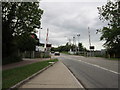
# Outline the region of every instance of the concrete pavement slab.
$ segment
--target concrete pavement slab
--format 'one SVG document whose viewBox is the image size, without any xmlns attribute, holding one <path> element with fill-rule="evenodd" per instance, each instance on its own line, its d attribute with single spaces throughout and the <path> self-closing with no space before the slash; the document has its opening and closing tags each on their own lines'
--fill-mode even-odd
<svg viewBox="0 0 120 90">
<path fill-rule="evenodd" d="M 59 60 L 56 64 L 46 70 L 35 77 L 27 82 L 23 85 L 18 88 L 83 88 L 83 87 L 73 75 L 64 64 L 60 61 Z"/>
</svg>

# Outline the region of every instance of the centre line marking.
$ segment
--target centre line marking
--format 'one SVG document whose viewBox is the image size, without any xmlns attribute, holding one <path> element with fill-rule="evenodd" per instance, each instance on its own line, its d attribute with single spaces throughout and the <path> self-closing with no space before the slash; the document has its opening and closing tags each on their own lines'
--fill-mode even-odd
<svg viewBox="0 0 120 90">
<path fill-rule="evenodd" d="M 112 70 L 107 69 L 98 65 L 93 64 L 86 62 L 85 62 L 81 60 L 78 61 L 83 62 L 90 65 L 97 67 L 102 69 L 116 74 L 120 74 L 120 73 L 117 72 Z"/>
<path fill-rule="evenodd" d="M 114 73 L 114 74 L 119 74 L 120 75 L 120 73 L 117 72 L 112 70 L 107 69 L 98 65 L 95 65 L 96 64 L 89 63 L 81 60 L 77 60 L 78 61 L 85 63 L 92 66 L 94 66 L 98 68 L 100 68 L 104 70 Z M 64 56 L 64 58 L 66 58 L 66 59 L 72 59 L 72 58 L 68 58 L 68 57 L 67 58 Z M 76 59 L 75 59 L 76 60 Z"/>
</svg>

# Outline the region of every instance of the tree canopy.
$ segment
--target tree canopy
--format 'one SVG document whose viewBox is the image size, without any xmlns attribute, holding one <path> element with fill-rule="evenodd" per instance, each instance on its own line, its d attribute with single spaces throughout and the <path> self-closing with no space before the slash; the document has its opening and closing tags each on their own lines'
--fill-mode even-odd
<svg viewBox="0 0 120 90">
<path fill-rule="evenodd" d="M 105 40 L 104 46 L 109 50 L 118 55 L 119 57 L 120 55 L 119 51 L 120 53 L 120 1 L 116 1 L 116 2 L 109 1 L 109 2 L 106 3 L 108 4 L 101 6 L 103 7 L 98 7 L 100 18 L 100 20 L 106 21 L 108 22 L 108 26 L 103 27 L 101 30 L 98 31 L 100 31 L 102 35 L 100 39 L 101 40 Z"/>
<path fill-rule="evenodd" d="M 12 34 L 15 35 L 20 35 L 24 33 L 36 32 L 35 31 L 36 28 L 40 28 L 40 20 L 41 16 L 43 13 L 44 12 L 40 9 L 39 8 L 39 3 L 37 2 L 3 2 L 2 5 L 2 24 L 6 26 L 10 26 L 7 28 L 10 28 L 12 30 Z M 3 29 L 6 29 L 6 27 L 3 27 Z"/>
<path fill-rule="evenodd" d="M 36 28 L 40 28 L 41 23 L 40 22 L 41 16 L 43 13 L 43 9 L 42 11 L 39 7 L 39 2 L 2 2 L 2 35 L 3 51 L 2 49 L 3 53 L 3 57 L 5 57 L 9 56 L 17 50 L 19 49 L 22 50 L 28 50 L 29 47 L 29 50 L 34 50 L 34 48 L 33 48 L 38 41 L 36 40 L 38 40 L 35 36 L 35 38 L 30 37 L 31 35 L 36 33 Z"/>
<path fill-rule="evenodd" d="M 78 47 L 77 46 L 73 44 L 70 45 L 69 43 L 65 43 L 67 44 L 63 46 L 60 46 L 57 48 L 52 47 L 51 50 L 51 51 L 55 51 L 66 52 L 70 51 L 71 48 L 72 51 L 76 51 L 77 50 L 78 52 L 78 48 L 79 47 L 79 51 L 84 51 L 85 50 L 86 52 L 86 48 L 83 47 L 82 42 L 81 44 L 80 42 Z"/>
</svg>

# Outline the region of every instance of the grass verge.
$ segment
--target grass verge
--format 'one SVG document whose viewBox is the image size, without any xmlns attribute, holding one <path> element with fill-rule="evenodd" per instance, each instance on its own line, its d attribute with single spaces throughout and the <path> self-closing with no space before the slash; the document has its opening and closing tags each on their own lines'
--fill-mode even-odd
<svg viewBox="0 0 120 90">
<path fill-rule="evenodd" d="M 49 65 L 51 64 L 48 62 L 57 62 L 58 60 L 57 59 L 53 59 L 53 60 L 44 61 L 31 64 L 20 67 L 19 67 L 12 69 L 2 71 L 2 87 L 3 89 L 12 87 L 12 86 L 25 79 L 35 73 Z"/>
<path fill-rule="evenodd" d="M 60 52 L 64 54 L 70 55 L 68 52 Z"/>
<path fill-rule="evenodd" d="M 106 58 L 109 60 L 120 60 L 120 58 Z"/>
</svg>

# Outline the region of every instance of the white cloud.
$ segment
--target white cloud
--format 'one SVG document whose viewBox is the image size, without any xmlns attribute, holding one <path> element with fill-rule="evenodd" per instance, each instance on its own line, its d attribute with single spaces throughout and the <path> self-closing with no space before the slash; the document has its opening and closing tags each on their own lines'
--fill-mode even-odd
<svg viewBox="0 0 120 90">
<path fill-rule="evenodd" d="M 46 33 L 46 29 L 49 28 L 49 43 L 51 43 L 55 46 L 64 44 L 68 41 L 65 36 L 72 39 L 73 36 L 77 36 L 77 34 L 81 33 L 80 40 L 87 49 L 89 47 L 88 36 L 88 26 L 90 27 L 91 35 L 92 46 L 93 45 L 97 46 L 96 47 L 96 49 L 100 49 L 104 47 L 102 47 L 103 42 L 99 41 L 100 35 L 101 34 L 96 34 L 96 29 L 103 28 L 101 27 L 107 24 L 102 22 L 101 22 L 98 17 L 98 12 L 97 7 L 100 6 L 104 5 L 106 3 L 100 2 L 102 3 L 92 2 L 86 2 L 88 3 L 82 2 L 48 2 L 41 2 L 40 4 L 40 8 L 44 10 L 44 13 L 42 17 L 42 25 L 43 29 L 41 33 L 42 41 L 43 42 L 45 42 Z"/>
<path fill-rule="evenodd" d="M 106 0 L 40 0 L 43 2 L 104 2 L 108 0 Z"/>
</svg>

